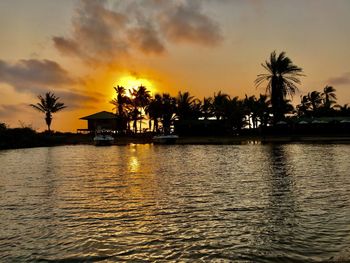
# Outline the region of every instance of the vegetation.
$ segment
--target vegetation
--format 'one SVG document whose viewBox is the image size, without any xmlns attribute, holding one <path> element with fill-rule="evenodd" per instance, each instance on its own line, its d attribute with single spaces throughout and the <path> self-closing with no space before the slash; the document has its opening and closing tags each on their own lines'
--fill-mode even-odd
<svg viewBox="0 0 350 263">
<path fill-rule="evenodd" d="M 40 95 L 38 96 L 39 102 L 35 104 L 30 104 L 30 106 L 39 111 L 45 114 L 45 121 L 47 125 L 49 133 L 51 131 L 50 128 L 52 120 L 52 114 L 57 112 L 67 107 L 63 104 L 65 103 L 58 102 L 59 98 L 54 95 L 54 93 L 47 92 L 44 97 Z"/>
<path fill-rule="evenodd" d="M 271 104 L 274 124 L 284 119 L 284 114 L 286 111 L 286 96 L 293 96 L 298 89 L 296 85 L 301 83 L 299 77 L 303 76 L 301 68 L 293 64 L 290 58 L 286 57 L 285 52 L 279 53 L 278 57 L 275 51 L 270 54 L 270 60 L 261 65 L 266 69 L 268 73 L 259 74 L 255 82 L 257 86 L 261 85 L 262 83 L 267 82 L 266 90 L 270 97 Z"/>
<path fill-rule="evenodd" d="M 174 129 L 176 133 L 198 135 L 218 135 L 247 134 L 247 130 L 254 134 L 264 134 L 266 130 L 278 130 L 281 124 L 293 127 L 304 119 L 310 124 L 314 118 L 332 117 L 335 122 L 348 122 L 350 118 L 350 108 L 348 104 L 342 105 L 337 104 L 336 88 L 327 85 L 320 91 L 313 91 L 300 97 L 300 103 L 294 108 L 290 100 L 297 91 L 300 83 L 300 77 L 304 76 L 301 68 L 293 64 L 292 60 L 283 52 L 279 54 L 272 52 L 269 58 L 262 66 L 268 72 L 257 75 L 255 82 L 256 87 L 266 84 L 265 94 L 261 94 L 257 96 L 233 97 L 221 91 L 215 92 L 211 97 L 204 97 L 202 101 L 188 92 L 179 92 L 177 96 L 172 96 L 167 93 L 151 95 L 144 85 L 128 91 L 122 86 L 113 87 L 117 96 L 110 101 L 116 114 L 116 127 L 118 134 L 133 134 L 146 132 L 170 134 Z M 49 133 L 53 114 L 67 107 L 63 104 L 55 94 L 48 92 L 44 96 L 38 95 L 39 102 L 30 106 L 45 114 L 45 120 Z M 0 123 L 0 131 L 3 137 L 10 129 L 4 123 Z M 148 120 L 148 127 L 146 130 L 142 124 L 143 120 Z M 21 131 L 34 134 L 33 129 Z M 349 119 L 338 119 L 348 117 Z M 11 133 L 16 134 L 12 129 Z"/>
<path fill-rule="evenodd" d="M 350 109 L 347 104 L 342 106 L 336 104 L 336 90 L 331 86 L 325 86 L 322 92 L 313 91 L 302 97 L 300 103 L 294 108 L 290 99 L 298 90 L 297 86 L 300 82 L 300 77 L 304 76 L 301 68 L 293 64 L 292 60 L 283 52 L 278 55 L 272 52 L 268 61 L 261 65 L 268 73 L 259 74 L 255 82 L 257 87 L 266 82 L 266 94 L 261 94 L 257 97 L 247 95 L 242 99 L 231 96 L 221 91 L 214 93 L 212 97 L 205 97 L 201 100 L 191 95 L 188 91 L 180 92 L 174 97 L 167 93 L 157 94 L 151 97 L 149 91 L 143 86 L 133 89 L 128 96 L 124 87 L 119 86 L 115 89 L 117 97 L 110 102 L 115 106 L 117 118 L 117 130 L 121 133 L 131 132 L 136 133 L 142 133 L 141 124 L 147 115 L 149 132 L 169 134 L 173 126 L 177 132 L 183 133 L 202 134 L 205 129 L 212 134 L 240 134 L 243 128 L 247 130 L 263 130 L 283 124 L 297 123 L 300 118 L 329 117 L 350 117 Z M 132 132 L 129 123 L 133 124 Z M 139 129 L 136 122 L 140 122 Z"/>
</svg>

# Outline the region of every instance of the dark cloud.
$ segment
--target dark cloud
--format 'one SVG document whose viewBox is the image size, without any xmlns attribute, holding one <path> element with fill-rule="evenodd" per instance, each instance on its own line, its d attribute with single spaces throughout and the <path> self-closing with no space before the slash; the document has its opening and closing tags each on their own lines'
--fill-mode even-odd
<svg viewBox="0 0 350 263">
<path fill-rule="evenodd" d="M 332 85 L 349 85 L 350 83 L 350 72 L 347 72 L 341 75 L 342 76 L 333 77 L 329 79 L 328 79 L 327 83 L 330 83 Z"/>
<path fill-rule="evenodd" d="M 57 92 L 54 93 L 61 99 L 59 100 L 67 105 L 67 110 L 73 110 L 79 108 L 87 108 L 87 104 L 90 103 L 98 103 L 102 100 L 100 100 L 101 96 L 94 96 L 93 94 L 89 94 L 76 91 L 61 90 Z"/>
<path fill-rule="evenodd" d="M 202 2 L 193 0 L 181 1 L 149 0 L 133 0 L 122 2 L 114 2 L 114 5 L 107 1 L 83 0 L 79 2 L 75 15 L 72 20 L 72 31 L 70 37 L 58 36 L 53 37 L 54 46 L 64 55 L 74 56 L 84 60 L 97 61 L 107 61 L 119 59 L 124 55 L 129 55 L 135 50 L 140 51 L 146 54 L 162 54 L 166 49 L 166 42 L 187 43 L 193 43 L 201 45 L 210 46 L 219 44 L 222 39 L 220 27 L 207 15 L 201 9 Z"/>
<path fill-rule="evenodd" d="M 64 55 L 75 55 L 85 60 L 103 60 L 112 58 L 116 56 L 127 52 L 127 45 L 120 35 L 119 31 L 122 31 L 128 21 L 127 16 L 121 13 L 107 9 L 106 5 L 106 1 L 84 0 L 80 2 L 72 21 L 72 35 L 68 38 L 60 36 L 53 37 L 55 47 Z"/>
<path fill-rule="evenodd" d="M 56 62 L 48 60 L 39 60 L 32 59 L 28 60 L 21 60 L 16 63 L 9 63 L 0 59 L 0 83 L 4 83 L 9 85 L 19 92 L 26 92 L 35 95 L 44 94 L 54 88 L 54 93 L 58 96 L 62 98 L 63 102 L 67 104 L 70 109 L 81 107 L 83 103 L 94 103 L 98 102 L 102 95 L 98 93 L 86 93 L 72 88 L 72 85 L 81 84 L 81 81 L 74 78 Z M 6 112 L 10 112 L 10 108 L 7 108 Z"/>
<path fill-rule="evenodd" d="M 25 91 L 39 91 L 45 86 L 60 86 L 70 84 L 75 84 L 77 81 L 69 75 L 69 73 L 65 70 L 57 63 L 53 61 L 49 60 L 44 60 L 31 59 L 27 60 L 21 60 L 13 64 L 2 60 L 0 60 L 0 82 L 5 83 L 10 85 L 18 91 L 22 92 Z"/>
<path fill-rule="evenodd" d="M 177 42 L 183 42 L 199 44 L 207 46 L 213 46 L 219 44 L 223 39 L 220 28 L 210 17 L 201 12 L 200 4 L 196 1 L 183 2 L 177 6 L 174 6 L 170 8 L 164 13 L 160 15 L 160 26 L 165 35 L 170 41 Z"/>
<path fill-rule="evenodd" d="M 152 53 L 159 54 L 164 52 L 165 48 L 163 44 L 156 31 L 151 27 L 140 27 L 131 29 L 127 32 L 128 34 L 128 39 L 132 45 L 136 47 L 136 48 L 144 53 L 148 54 Z"/>
</svg>

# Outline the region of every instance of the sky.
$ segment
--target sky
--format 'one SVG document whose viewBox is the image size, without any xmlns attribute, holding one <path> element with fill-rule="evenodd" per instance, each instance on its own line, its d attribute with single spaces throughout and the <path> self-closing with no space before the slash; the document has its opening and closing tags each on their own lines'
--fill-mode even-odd
<svg viewBox="0 0 350 263">
<path fill-rule="evenodd" d="M 37 96 L 52 91 L 69 107 L 53 116 L 52 129 L 62 131 L 75 131 L 79 128 L 86 128 L 86 122 L 78 119 L 103 110 L 112 111 L 113 107 L 109 102 L 115 96 L 113 86 L 122 85 L 129 89 L 143 83 L 153 94 L 167 92 L 174 96 L 180 91 L 187 91 L 200 99 L 221 91 L 232 96 L 258 95 L 265 92 L 264 87 L 255 88 L 254 81 L 259 73 L 265 73 L 261 63 L 268 59 L 272 51 L 280 52 L 285 51 L 295 64 L 303 69 L 305 76 L 292 102 L 298 104 L 302 95 L 314 90 L 321 91 L 328 84 L 337 89 L 338 104 L 350 103 L 350 1 L 345 0 L 138 0 L 0 0 L 0 122 L 4 122 L 11 127 L 29 126 L 41 132 L 46 128 L 43 115 L 27 105 L 37 102 Z"/>
</svg>

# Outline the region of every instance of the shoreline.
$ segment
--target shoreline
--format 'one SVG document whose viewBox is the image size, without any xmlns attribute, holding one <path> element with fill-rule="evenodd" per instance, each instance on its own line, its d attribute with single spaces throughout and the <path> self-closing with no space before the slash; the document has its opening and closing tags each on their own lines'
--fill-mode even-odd
<svg viewBox="0 0 350 263">
<path fill-rule="evenodd" d="M 333 134 L 329 135 L 323 134 L 310 134 L 306 135 L 247 135 L 225 136 L 180 136 L 177 140 L 174 145 L 245 145 L 268 144 L 350 144 L 350 135 L 344 134 Z M 93 145 L 93 136 L 86 134 L 64 133 L 59 133 L 51 135 L 43 134 L 38 134 L 34 139 L 30 138 L 24 141 L 4 141 L 0 142 L 0 150 L 41 147 L 45 147 L 71 145 Z M 147 134 L 140 134 L 135 136 L 116 136 L 113 145 L 118 145 L 120 146 L 132 144 L 149 144 L 153 143 L 152 139 L 153 135 Z"/>
</svg>

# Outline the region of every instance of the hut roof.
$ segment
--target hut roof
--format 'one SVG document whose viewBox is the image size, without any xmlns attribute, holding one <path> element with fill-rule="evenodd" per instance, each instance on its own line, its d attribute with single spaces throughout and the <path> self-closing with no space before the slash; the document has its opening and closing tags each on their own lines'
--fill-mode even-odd
<svg viewBox="0 0 350 263">
<path fill-rule="evenodd" d="M 80 118 L 80 119 L 84 120 L 88 120 L 105 119 L 115 119 L 116 117 L 116 115 L 114 113 L 105 111 L 103 111 L 90 115 Z"/>
</svg>

